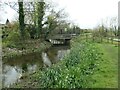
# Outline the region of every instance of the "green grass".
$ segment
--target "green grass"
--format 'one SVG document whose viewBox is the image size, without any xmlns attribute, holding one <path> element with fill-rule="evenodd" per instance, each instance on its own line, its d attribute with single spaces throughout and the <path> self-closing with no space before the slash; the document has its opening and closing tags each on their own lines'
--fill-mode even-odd
<svg viewBox="0 0 120 90">
<path fill-rule="evenodd" d="M 95 74 L 91 77 L 94 78 L 96 80 L 96 84 L 95 82 L 92 87 L 99 88 L 99 87 L 102 88 L 117 88 L 118 86 L 118 47 L 114 46 L 116 45 L 110 44 L 104 44 L 106 43 L 98 44 L 98 43 L 96 44 L 99 49 L 102 54 L 103 52 L 102 59 L 99 63 L 99 67 L 98 65 L 99 70 L 95 72 Z"/>
<path fill-rule="evenodd" d="M 100 54 L 99 54 L 97 49 L 95 45 L 96 44 L 83 42 L 77 42 L 79 41 L 79 37 L 78 39 L 76 38 L 77 39 L 72 42 L 71 50 L 70 54 L 62 60 L 62 61 L 55 65 L 41 72 L 36 73 L 34 77 L 35 78 L 38 80 L 39 86 L 39 87 L 56 88 L 84 88 L 91 87 L 91 86 L 94 81 L 91 77 L 92 73 L 93 75 L 96 70 L 97 64 L 96 62 L 100 60 Z"/>
<path fill-rule="evenodd" d="M 35 84 L 36 82 L 38 83 L 33 86 L 31 84 L 28 86 L 26 87 L 37 87 L 44 88 L 42 87 L 49 88 L 89 88 L 117 88 L 118 86 L 118 48 L 115 44 L 105 43 L 95 43 L 91 42 L 91 41 L 87 43 L 82 41 L 81 38 L 77 37 L 78 38 L 74 38 L 71 42 L 71 50 L 70 54 L 63 59 L 63 60 L 49 68 L 42 70 L 44 71 L 39 71 L 34 74 L 33 73 L 32 79 L 35 79 Z M 30 81 L 30 82 L 34 84 L 34 81 Z M 17 87 L 21 87 L 19 83 Z"/>
</svg>

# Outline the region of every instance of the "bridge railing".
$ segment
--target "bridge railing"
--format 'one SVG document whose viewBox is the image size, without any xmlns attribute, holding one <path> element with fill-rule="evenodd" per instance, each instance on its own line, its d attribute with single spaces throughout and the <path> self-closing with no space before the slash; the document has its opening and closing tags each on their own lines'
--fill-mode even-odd
<svg viewBox="0 0 120 90">
<path fill-rule="evenodd" d="M 74 37 L 80 35 L 78 34 L 51 34 L 53 35 L 49 35 L 48 34 L 47 39 L 70 39 Z"/>
</svg>

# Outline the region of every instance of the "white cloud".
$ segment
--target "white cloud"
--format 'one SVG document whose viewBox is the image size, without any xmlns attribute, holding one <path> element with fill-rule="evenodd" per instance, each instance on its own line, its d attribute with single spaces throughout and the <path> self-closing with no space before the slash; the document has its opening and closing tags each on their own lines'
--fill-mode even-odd
<svg viewBox="0 0 120 90">
<path fill-rule="evenodd" d="M 69 13 L 70 17 L 70 19 L 71 19 L 75 20 L 73 21 L 79 24 L 82 28 L 92 28 L 96 25 L 104 18 L 108 17 L 117 16 L 118 14 L 117 15 L 118 11 L 118 1 L 120 0 L 59 0 L 55 1 L 60 4 L 59 5 L 62 7 L 65 7 L 65 10 Z M 56 0 L 52 0 L 54 1 Z"/>
</svg>

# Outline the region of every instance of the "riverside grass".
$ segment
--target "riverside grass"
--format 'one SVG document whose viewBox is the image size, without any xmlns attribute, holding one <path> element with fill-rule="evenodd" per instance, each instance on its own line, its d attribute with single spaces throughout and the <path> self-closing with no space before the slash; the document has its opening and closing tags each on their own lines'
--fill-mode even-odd
<svg viewBox="0 0 120 90">
<path fill-rule="evenodd" d="M 89 42 L 85 42 L 78 37 L 71 40 L 71 51 L 69 55 L 65 56 L 63 60 L 60 60 L 60 62 L 48 68 L 43 69 L 42 71 L 40 70 L 31 76 L 32 79 L 34 80 L 29 81 L 33 84 L 28 85 L 24 85 L 28 87 L 47 88 L 117 88 L 118 86 L 118 67 L 117 69 L 118 63 L 117 64 L 118 58 L 118 46 L 108 43 L 94 43 L 90 41 Z M 25 86 L 21 83 L 16 86 L 17 88 L 20 87 Z"/>
<path fill-rule="evenodd" d="M 38 81 L 39 85 L 39 87 L 46 88 L 87 88 L 91 87 L 92 84 L 95 83 L 95 80 L 91 78 L 91 77 L 97 69 L 98 63 L 96 62 L 102 58 L 100 58 L 101 54 L 99 53 L 98 53 L 97 49 L 95 45 L 95 44 L 88 42 L 76 42 L 80 40 L 78 39 L 77 38 L 73 44 L 72 42 L 71 51 L 69 55 L 68 55 L 61 61 L 57 64 L 52 66 L 53 67 L 48 68 L 41 72 L 36 73 L 34 76 Z"/>
</svg>

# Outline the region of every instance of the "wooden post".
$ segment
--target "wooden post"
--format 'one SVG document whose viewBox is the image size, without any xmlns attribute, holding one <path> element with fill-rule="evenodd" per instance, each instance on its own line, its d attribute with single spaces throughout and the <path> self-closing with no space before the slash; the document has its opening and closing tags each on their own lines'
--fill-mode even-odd
<svg viewBox="0 0 120 90">
<path fill-rule="evenodd" d="M 87 34 L 86 33 L 86 43 L 88 40 Z"/>
<path fill-rule="evenodd" d="M 95 39 L 93 35 L 93 43 Z"/>
<path fill-rule="evenodd" d="M 112 45 L 113 43 L 113 35 L 111 39 L 112 41 Z"/>
</svg>

